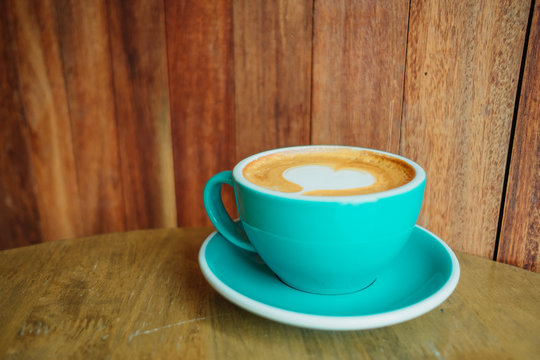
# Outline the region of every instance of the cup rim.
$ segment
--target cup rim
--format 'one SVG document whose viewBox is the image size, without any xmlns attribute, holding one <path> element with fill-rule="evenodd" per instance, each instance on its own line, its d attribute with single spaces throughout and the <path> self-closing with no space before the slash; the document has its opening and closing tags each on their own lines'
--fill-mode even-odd
<svg viewBox="0 0 540 360">
<path fill-rule="evenodd" d="M 424 170 L 420 165 L 413 161 L 400 155 L 380 150 L 363 147 L 342 145 L 303 145 L 296 146 L 277 148 L 257 153 L 249 156 L 237 163 L 233 170 L 233 179 L 239 184 L 257 192 L 280 198 L 312 202 L 329 202 L 352 203 L 373 201 L 402 194 L 410 191 L 416 188 L 426 181 L 426 174 Z M 366 151 L 381 154 L 401 160 L 412 166 L 415 171 L 415 177 L 407 183 L 398 187 L 384 191 L 374 193 L 358 195 L 334 196 L 322 196 L 312 195 L 308 196 L 297 193 L 286 193 L 268 189 L 262 187 L 254 184 L 244 178 L 243 173 L 244 167 L 251 162 L 263 156 L 269 155 L 274 153 L 293 150 L 316 149 L 316 148 L 327 149 L 350 149 L 358 151 Z"/>
</svg>

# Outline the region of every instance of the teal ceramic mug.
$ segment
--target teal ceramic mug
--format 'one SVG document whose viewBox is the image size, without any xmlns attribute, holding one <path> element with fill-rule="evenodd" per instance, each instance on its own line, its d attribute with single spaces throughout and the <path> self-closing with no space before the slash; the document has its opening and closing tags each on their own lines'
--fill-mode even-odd
<svg viewBox="0 0 540 360">
<path fill-rule="evenodd" d="M 417 220 L 422 203 L 426 178 L 424 170 L 415 162 L 400 156 L 380 151 L 356 147 L 338 146 L 303 146 L 271 150 L 253 155 L 239 162 L 232 171 L 219 172 L 207 182 L 204 191 L 204 204 L 210 219 L 220 233 L 233 244 L 247 251 L 256 252 L 271 270 L 285 283 L 294 288 L 311 293 L 326 294 L 341 294 L 361 290 L 375 281 L 377 276 L 397 257 L 408 239 Z M 240 220 L 233 221 L 224 208 L 221 196 L 222 184 L 233 186 Z M 401 181 L 391 186 L 385 183 L 401 176 Z M 267 179 L 272 176 L 279 177 L 277 186 Z M 392 167 L 385 179 L 379 172 Z M 335 160 L 340 156 L 347 161 Z"/>
</svg>

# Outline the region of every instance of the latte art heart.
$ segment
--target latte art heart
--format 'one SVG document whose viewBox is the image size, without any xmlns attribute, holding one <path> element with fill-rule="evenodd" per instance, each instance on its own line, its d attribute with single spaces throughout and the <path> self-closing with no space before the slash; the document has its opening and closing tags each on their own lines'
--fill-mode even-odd
<svg viewBox="0 0 540 360">
<path fill-rule="evenodd" d="M 282 176 L 287 180 L 300 186 L 303 193 L 316 190 L 345 190 L 359 188 L 369 186 L 376 182 L 376 178 L 366 171 L 349 169 L 335 170 L 327 166 L 315 165 L 304 165 L 285 170 Z"/>
<path fill-rule="evenodd" d="M 415 176 L 415 169 L 405 161 L 380 153 L 362 150 L 340 149 L 328 149 L 324 148 L 299 151 L 290 150 L 271 154 L 257 158 L 243 167 L 242 173 L 246 180 L 257 186 L 278 192 L 289 193 L 297 193 L 303 196 L 343 196 L 360 195 L 381 192 L 401 186 L 411 181 Z"/>
</svg>

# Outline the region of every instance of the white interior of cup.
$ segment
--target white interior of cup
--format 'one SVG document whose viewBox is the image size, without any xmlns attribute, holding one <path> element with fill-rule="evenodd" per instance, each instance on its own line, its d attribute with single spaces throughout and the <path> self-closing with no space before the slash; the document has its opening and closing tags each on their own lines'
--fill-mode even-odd
<svg viewBox="0 0 540 360">
<path fill-rule="evenodd" d="M 357 202 L 374 201 L 381 198 L 397 195 L 408 191 L 418 186 L 425 180 L 426 176 L 425 172 L 421 166 L 411 160 L 401 156 L 383 151 L 366 148 L 350 146 L 330 145 L 307 145 L 274 149 L 252 155 L 239 162 L 233 170 L 233 175 L 236 181 L 242 185 L 260 192 L 279 197 L 309 201 L 350 202 Z M 415 177 L 407 183 L 399 187 L 379 192 L 361 195 L 335 196 L 327 196 L 305 195 L 301 193 L 288 193 L 267 189 L 252 183 L 243 177 L 243 170 L 246 165 L 261 157 L 276 153 L 291 151 L 324 150 L 327 149 L 348 149 L 358 151 L 366 151 L 381 154 L 404 161 L 415 169 Z M 310 174 L 299 169 L 295 174 L 289 176 L 296 179 L 303 179 L 304 183 L 308 185 L 313 184 L 309 178 Z M 357 180 L 363 182 L 367 186 L 373 181 L 369 174 L 365 174 L 365 178 Z M 310 169 L 311 174 L 318 169 Z M 322 174 L 323 169 L 320 169 Z"/>
</svg>

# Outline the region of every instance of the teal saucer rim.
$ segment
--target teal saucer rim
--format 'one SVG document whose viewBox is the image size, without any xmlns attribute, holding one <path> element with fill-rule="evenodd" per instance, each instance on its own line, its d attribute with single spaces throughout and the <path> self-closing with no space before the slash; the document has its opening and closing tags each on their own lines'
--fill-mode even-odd
<svg viewBox="0 0 540 360">
<path fill-rule="evenodd" d="M 365 330 L 389 326 L 410 320 L 420 316 L 432 310 L 445 301 L 454 291 L 459 281 L 460 275 L 460 266 L 456 256 L 448 245 L 436 235 L 419 225 L 414 226 L 420 230 L 426 233 L 440 244 L 450 257 L 452 269 L 449 277 L 445 284 L 433 294 L 413 304 L 394 310 L 367 315 L 349 316 L 338 316 L 316 315 L 301 313 L 262 303 L 243 294 L 225 284 L 213 273 L 206 260 L 206 250 L 209 243 L 219 233 L 215 231 L 208 235 L 201 247 L 199 253 L 199 265 L 204 276 L 211 286 L 221 295 L 234 304 L 248 311 L 265 318 L 289 325 L 305 328 L 324 330 Z"/>
</svg>

